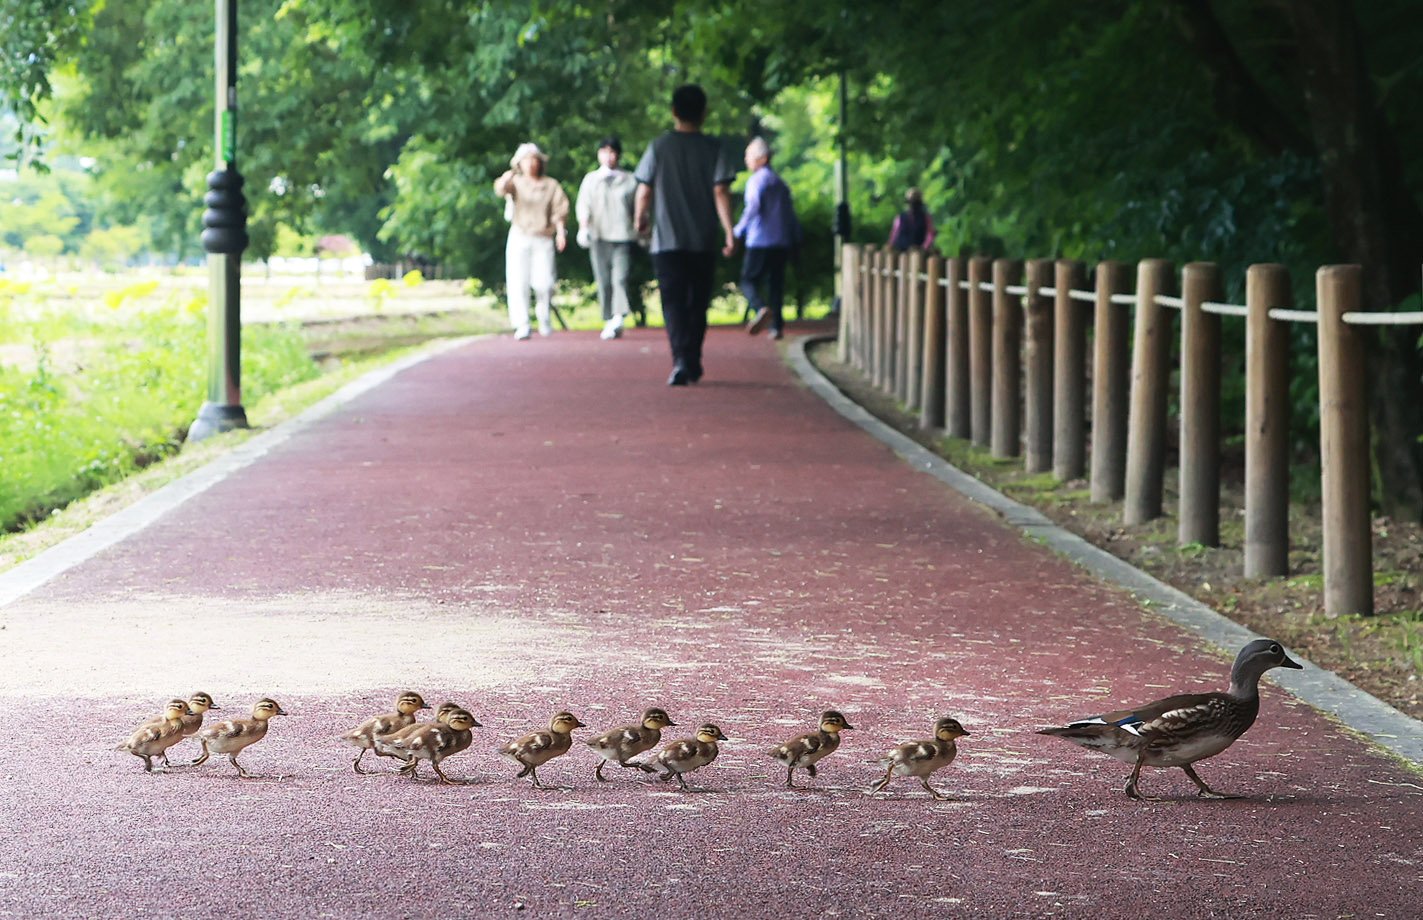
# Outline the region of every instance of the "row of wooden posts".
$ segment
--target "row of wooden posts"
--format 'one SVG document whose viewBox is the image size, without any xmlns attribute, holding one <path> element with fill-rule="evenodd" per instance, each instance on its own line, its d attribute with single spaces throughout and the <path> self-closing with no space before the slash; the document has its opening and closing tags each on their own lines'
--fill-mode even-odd
<svg viewBox="0 0 1423 920">
<path fill-rule="evenodd" d="M 1174 310 L 1181 310 L 1179 542 L 1212 546 L 1219 544 L 1221 425 L 1221 316 L 1241 316 L 1247 321 L 1244 573 L 1251 578 L 1288 574 L 1290 358 L 1287 322 L 1318 323 L 1325 608 L 1330 615 L 1373 612 L 1369 439 L 1362 340 L 1350 321 L 1361 304 L 1361 269 L 1355 265 L 1322 267 L 1317 274 L 1317 311 L 1293 310 L 1290 278 L 1283 265 L 1253 264 L 1246 275 L 1246 305 L 1224 304 L 1221 271 L 1212 263 L 1187 263 L 1177 279 L 1171 262 L 1152 258 L 1138 264 L 1133 290 L 1128 264 L 1108 260 L 1097 264 L 1091 286 L 1083 263 L 1065 260 L 949 259 L 848 244 L 843 248 L 839 356 L 919 416 L 921 426 L 987 447 L 996 458 L 1024 457 L 1028 472 L 1051 472 L 1062 482 L 1088 477 L 1093 502 L 1123 501 L 1124 523 L 1136 525 L 1162 515 Z M 1089 369 L 1088 326 L 1093 330 Z"/>
</svg>

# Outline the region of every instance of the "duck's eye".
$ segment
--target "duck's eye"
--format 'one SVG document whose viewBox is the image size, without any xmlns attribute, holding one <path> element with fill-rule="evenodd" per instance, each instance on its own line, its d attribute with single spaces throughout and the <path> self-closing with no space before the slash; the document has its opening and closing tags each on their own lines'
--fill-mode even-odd
<svg viewBox="0 0 1423 920">
<path fill-rule="evenodd" d="M 1270 652 L 1273 654 L 1282 654 L 1283 650 L 1278 644 L 1275 644 L 1270 647 Z"/>
</svg>

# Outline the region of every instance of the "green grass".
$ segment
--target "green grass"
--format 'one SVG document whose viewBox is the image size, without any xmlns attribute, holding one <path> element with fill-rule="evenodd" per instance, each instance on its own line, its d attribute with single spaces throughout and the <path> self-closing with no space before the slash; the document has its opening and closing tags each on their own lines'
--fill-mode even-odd
<svg viewBox="0 0 1423 920">
<path fill-rule="evenodd" d="M 88 311 L 47 309 L 42 290 L 7 283 L 0 292 L 0 346 L 7 346 L 0 361 L 0 531 L 19 530 L 86 493 L 121 479 L 180 448 L 185 433 L 205 395 L 206 325 L 204 296 L 163 296 L 148 284 L 112 290 Z M 243 332 L 243 400 L 253 400 L 321 373 L 309 356 L 298 326 L 265 324 L 246 327 Z"/>
</svg>

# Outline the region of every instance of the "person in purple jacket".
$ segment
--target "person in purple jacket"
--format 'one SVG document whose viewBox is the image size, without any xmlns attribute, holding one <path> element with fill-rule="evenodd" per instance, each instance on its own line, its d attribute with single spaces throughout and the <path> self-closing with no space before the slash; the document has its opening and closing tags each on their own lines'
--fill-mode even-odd
<svg viewBox="0 0 1423 920">
<path fill-rule="evenodd" d="M 734 230 L 735 237 L 746 248 L 739 285 L 753 314 L 746 328 L 750 334 L 757 334 L 770 323 L 770 337 L 777 340 L 783 336 L 783 306 L 785 269 L 791 250 L 801 242 L 801 227 L 795 212 L 789 187 L 770 166 L 771 149 L 762 137 L 754 137 L 745 149 L 745 162 L 750 173 L 745 190 L 743 213 Z M 760 289 L 764 282 L 767 297 L 762 299 Z"/>
<path fill-rule="evenodd" d="M 921 191 L 917 187 L 908 189 L 905 197 L 906 209 L 895 217 L 890 233 L 889 244 L 896 252 L 903 252 L 912 249 L 921 249 L 927 252 L 933 248 L 936 232 L 932 219 L 925 206 Z"/>
</svg>

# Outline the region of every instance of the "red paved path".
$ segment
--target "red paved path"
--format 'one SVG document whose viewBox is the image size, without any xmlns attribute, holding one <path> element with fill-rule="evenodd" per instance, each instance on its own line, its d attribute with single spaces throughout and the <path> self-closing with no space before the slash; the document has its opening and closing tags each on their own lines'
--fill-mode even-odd
<svg viewBox="0 0 1423 920">
<path fill-rule="evenodd" d="M 430 916 L 571 914 L 648 916 L 671 903 L 711 916 L 1419 916 L 1423 887 L 1423 783 L 1271 685 L 1257 727 L 1200 772 L 1217 788 L 1251 793 L 1247 801 L 1198 801 L 1181 772 L 1150 771 L 1144 785 L 1177 801 L 1149 806 L 1122 797 L 1125 766 L 1031 733 L 1034 728 L 1176 690 L 1222 686 L 1228 661 L 1042 550 L 894 456 L 799 387 L 766 340 L 714 330 L 701 386 L 669 390 L 661 333 L 641 331 L 613 344 L 585 335 L 477 342 L 417 366 L 334 413 L 151 527 L 0 612 L 0 783 L 0 916 Z M 491 749 L 565 707 L 603 727 L 655 702 L 685 726 L 713 719 L 733 738 L 690 796 L 624 773 L 599 787 L 586 748 L 540 771 L 573 791 L 534 792 Z M 484 723 L 473 749 L 447 765 L 478 782 L 456 789 L 353 774 L 332 736 L 406 687 L 466 703 Z M 152 777 L 111 746 L 162 699 L 202 688 L 232 711 L 269 692 L 291 712 L 244 761 L 277 780 L 238 782 L 223 763 Z M 935 804 L 904 779 L 884 799 L 865 798 L 875 756 L 949 713 L 975 732 L 939 783 L 960 800 Z M 811 792 L 787 792 L 764 749 L 811 724 L 823 707 L 839 706 L 856 725 Z"/>
</svg>

